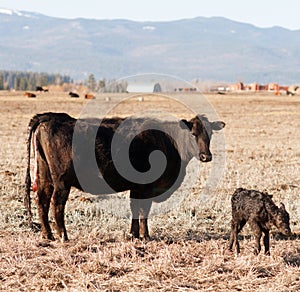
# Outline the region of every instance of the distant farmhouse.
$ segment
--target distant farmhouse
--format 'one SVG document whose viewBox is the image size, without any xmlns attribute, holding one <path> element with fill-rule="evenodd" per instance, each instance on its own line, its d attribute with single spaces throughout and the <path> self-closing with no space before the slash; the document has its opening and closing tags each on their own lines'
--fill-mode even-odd
<svg viewBox="0 0 300 292">
<path fill-rule="evenodd" d="M 174 91 L 177 92 L 196 92 L 197 90 L 197 88 L 193 87 L 186 87 L 182 88 L 175 88 Z"/>
<path fill-rule="evenodd" d="M 242 92 L 268 92 L 273 93 L 277 95 L 284 94 L 291 95 L 300 94 L 300 86 L 294 85 L 289 86 L 281 85 L 277 83 L 260 84 L 256 82 L 254 82 L 249 84 L 245 84 L 242 82 L 238 82 L 238 83 L 226 85 L 219 86 L 215 86 L 211 87 L 211 91 L 216 91 L 221 93 L 230 92 L 232 93 L 237 92 L 235 93 Z"/>
</svg>

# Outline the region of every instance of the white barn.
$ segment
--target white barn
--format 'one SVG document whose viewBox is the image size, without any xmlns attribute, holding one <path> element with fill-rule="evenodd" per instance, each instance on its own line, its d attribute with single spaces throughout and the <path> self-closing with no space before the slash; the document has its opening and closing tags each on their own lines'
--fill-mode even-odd
<svg viewBox="0 0 300 292">
<path fill-rule="evenodd" d="M 146 93 L 161 92 L 161 87 L 159 83 L 129 83 L 127 87 L 127 92 L 132 93 Z"/>
</svg>

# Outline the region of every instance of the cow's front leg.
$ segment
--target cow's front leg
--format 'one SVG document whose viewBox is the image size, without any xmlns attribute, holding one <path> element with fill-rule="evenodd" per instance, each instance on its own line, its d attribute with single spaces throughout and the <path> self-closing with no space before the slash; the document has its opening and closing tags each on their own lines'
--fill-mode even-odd
<svg viewBox="0 0 300 292">
<path fill-rule="evenodd" d="M 149 214 L 152 202 L 150 199 L 146 199 L 146 200 L 141 201 L 141 205 L 139 211 L 140 220 L 139 233 L 140 238 L 147 240 L 151 237 L 149 237 L 148 223 L 147 221 Z"/>
<path fill-rule="evenodd" d="M 132 216 L 132 220 L 130 232 L 133 238 L 139 238 L 139 210 L 138 201 L 140 200 L 131 197 L 130 200 L 130 205 Z M 132 197 L 132 193 L 131 191 L 131 195 Z"/>
<path fill-rule="evenodd" d="M 135 238 L 138 238 L 149 239 L 149 234 L 147 220 L 151 206 L 152 201 L 149 199 L 137 199 L 133 192 L 131 192 L 130 203 L 131 210 L 132 214 L 132 222 L 130 231 L 131 235 Z"/>
</svg>

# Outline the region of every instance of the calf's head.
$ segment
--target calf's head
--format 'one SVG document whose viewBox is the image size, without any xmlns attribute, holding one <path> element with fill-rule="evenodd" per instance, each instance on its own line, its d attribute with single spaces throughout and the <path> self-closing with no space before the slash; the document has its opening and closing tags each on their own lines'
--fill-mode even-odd
<svg viewBox="0 0 300 292">
<path fill-rule="evenodd" d="M 225 127 L 225 123 L 221 121 L 210 122 L 206 117 L 202 116 L 196 116 L 196 117 L 190 120 L 191 121 L 182 120 L 183 123 L 188 127 L 191 132 L 195 137 L 198 150 L 198 157 L 196 158 L 199 158 L 201 162 L 208 162 L 212 160 L 212 155 L 210 151 L 210 142 L 213 131 L 218 131 L 224 128 Z"/>
<path fill-rule="evenodd" d="M 279 206 L 278 210 L 273 218 L 274 222 L 274 224 L 278 229 L 280 232 L 287 236 L 291 234 L 291 231 L 289 223 L 289 213 L 287 212 L 283 203 L 280 203 L 280 208 Z"/>
</svg>

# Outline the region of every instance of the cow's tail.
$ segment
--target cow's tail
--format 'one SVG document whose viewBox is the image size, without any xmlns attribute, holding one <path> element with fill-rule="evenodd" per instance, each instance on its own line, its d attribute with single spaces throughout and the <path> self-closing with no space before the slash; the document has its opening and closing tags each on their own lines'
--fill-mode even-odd
<svg viewBox="0 0 300 292">
<path fill-rule="evenodd" d="M 32 136 L 37 128 L 41 121 L 39 115 L 35 115 L 30 121 L 28 126 L 27 143 L 27 166 L 25 182 L 25 189 L 24 204 L 27 212 L 28 220 L 29 227 L 33 229 L 34 228 L 33 223 L 33 219 L 31 208 L 31 200 L 30 196 L 31 186 L 30 165 L 30 161 L 31 153 L 30 155 L 31 149 L 31 144 Z"/>
</svg>

